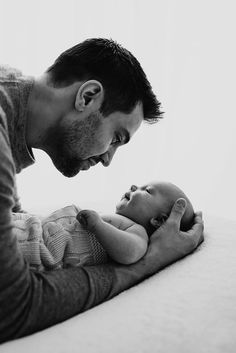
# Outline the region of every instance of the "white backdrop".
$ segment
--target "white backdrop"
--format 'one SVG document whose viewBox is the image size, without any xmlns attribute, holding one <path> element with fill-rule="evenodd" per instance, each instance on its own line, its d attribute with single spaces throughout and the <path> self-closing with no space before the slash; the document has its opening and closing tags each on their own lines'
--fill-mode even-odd
<svg viewBox="0 0 236 353">
<path fill-rule="evenodd" d="M 35 151 L 37 163 L 20 174 L 17 179 L 23 207 L 29 211 L 43 214 L 70 203 L 78 204 L 83 208 L 92 208 L 103 211 L 113 211 L 116 202 L 124 191 L 133 183 L 140 184 L 154 179 L 171 181 L 182 187 L 192 201 L 195 209 L 201 209 L 205 212 L 236 219 L 235 211 L 236 193 L 235 182 L 236 178 L 235 159 L 236 144 L 235 140 L 235 92 L 236 72 L 235 35 L 236 31 L 235 16 L 235 0 L 217 0 L 98 0 L 83 1 L 77 0 L 20 0 L 0 0 L 0 41 L 1 45 L 0 62 L 12 65 L 20 69 L 25 73 L 37 76 L 43 72 L 63 50 L 89 37 L 108 37 L 116 40 L 129 49 L 140 61 L 165 111 L 165 118 L 156 125 L 151 126 L 144 124 L 129 144 L 118 151 L 110 167 L 106 168 L 98 166 L 80 174 L 72 179 L 66 179 L 55 169 L 47 155 L 39 151 Z"/>
</svg>

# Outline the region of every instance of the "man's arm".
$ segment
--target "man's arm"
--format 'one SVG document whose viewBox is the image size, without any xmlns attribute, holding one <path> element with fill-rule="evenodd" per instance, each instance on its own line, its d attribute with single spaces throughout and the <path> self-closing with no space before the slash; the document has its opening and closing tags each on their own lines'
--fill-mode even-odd
<svg viewBox="0 0 236 353">
<path fill-rule="evenodd" d="M 79 212 L 77 218 L 81 224 L 94 234 L 108 254 L 112 259 L 122 264 L 128 265 L 136 262 L 146 253 L 147 249 L 148 241 L 148 237 L 145 229 L 140 225 L 131 221 L 126 230 L 119 229 L 111 224 L 103 220 L 98 214 L 98 213 L 92 210 L 84 210 Z M 112 215 L 108 218 L 112 221 Z"/>
<path fill-rule="evenodd" d="M 97 268 L 73 268 L 56 271 L 42 273 L 31 271 L 28 265 L 24 260 L 12 231 L 11 212 L 14 203 L 13 199 L 14 177 L 15 171 L 7 131 L 7 125 L 5 120 L 4 113 L 0 110 L 0 342 L 19 337 L 38 331 L 64 320 L 106 300 L 108 297 L 114 281 L 113 267 L 109 267 L 101 266 Z"/>
</svg>

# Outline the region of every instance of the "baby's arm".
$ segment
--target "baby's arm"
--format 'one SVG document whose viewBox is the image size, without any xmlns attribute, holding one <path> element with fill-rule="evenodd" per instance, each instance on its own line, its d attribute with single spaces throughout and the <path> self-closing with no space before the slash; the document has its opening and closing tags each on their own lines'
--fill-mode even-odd
<svg viewBox="0 0 236 353">
<path fill-rule="evenodd" d="M 112 215 L 108 217 L 100 217 L 95 211 L 87 210 L 83 210 L 78 214 L 77 218 L 81 224 L 94 234 L 112 259 L 123 264 L 129 264 L 137 262 L 146 252 L 148 244 L 148 237 L 146 231 L 142 226 L 131 221 L 124 217 L 117 215 Z M 123 229 L 118 229 L 121 225 Z"/>
</svg>

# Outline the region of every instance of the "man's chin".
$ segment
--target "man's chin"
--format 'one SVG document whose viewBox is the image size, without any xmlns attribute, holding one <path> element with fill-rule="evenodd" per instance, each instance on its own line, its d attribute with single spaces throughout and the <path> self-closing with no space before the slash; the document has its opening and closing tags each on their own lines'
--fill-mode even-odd
<svg viewBox="0 0 236 353">
<path fill-rule="evenodd" d="M 53 160 L 52 158 L 52 161 L 57 170 L 66 177 L 70 178 L 75 176 L 81 171 L 86 171 L 98 163 L 94 164 L 92 163 L 88 160 L 84 160 L 72 159 L 69 161 L 67 160 L 64 164 L 62 160 L 55 159 Z"/>
<path fill-rule="evenodd" d="M 80 169 L 76 171 L 61 170 L 59 170 L 63 176 L 68 177 L 66 178 L 71 178 L 77 175 L 80 171 Z"/>
<path fill-rule="evenodd" d="M 80 172 L 86 171 L 90 169 L 91 167 L 91 166 L 86 164 L 86 165 L 81 166 L 75 170 L 76 169 L 71 170 L 73 169 L 63 169 L 59 170 L 63 175 L 70 178 L 75 176 Z"/>
<path fill-rule="evenodd" d="M 67 164 L 65 165 L 59 164 L 53 161 L 53 163 L 57 170 L 64 176 L 68 178 L 71 178 L 77 175 L 81 170 L 81 166 L 78 166 L 78 164 L 75 168 L 75 165 L 73 168 Z"/>
</svg>

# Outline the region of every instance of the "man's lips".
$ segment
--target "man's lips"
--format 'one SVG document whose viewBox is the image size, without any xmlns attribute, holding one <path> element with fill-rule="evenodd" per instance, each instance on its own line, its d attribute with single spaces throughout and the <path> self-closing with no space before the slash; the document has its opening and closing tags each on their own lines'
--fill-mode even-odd
<svg viewBox="0 0 236 353">
<path fill-rule="evenodd" d="M 91 167 L 92 166 L 93 166 L 97 164 L 98 162 L 99 164 L 99 160 L 97 160 L 93 158 L 89 158 L 88 161 Z"/>
<path fill-rule="evenodd" d="M 94 166 L 100 162 L 100 159 L 90 158 L 89 158 L 83 161 L 82 171 L 83 170 L 87 170 L 91 167 Z"/>
</svg>

